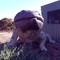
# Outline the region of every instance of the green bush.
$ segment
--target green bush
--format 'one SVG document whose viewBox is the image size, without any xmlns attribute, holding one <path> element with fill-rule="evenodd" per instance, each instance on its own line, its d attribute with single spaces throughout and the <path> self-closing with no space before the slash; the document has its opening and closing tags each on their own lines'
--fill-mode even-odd
<svg viewBox="0 0 60 60">
<path fill-rule="evenodd" d="M 15 28 L 14 23 L 15 22 L 11 20 L 13 19 L 8 18 L 4 18 L 0 20 L 0 30 L 11 30 Z"/>
<path fill-rule="evenodd" d="M 11 27 L 7 27 L 7 30 L 11 30 Z"/>
<path fill-rule="evenodd" d="M 49 57 L 45 56 L 43 56 L 44 54 L 44 52 L 40 52 L 42 53 L 38 54 L 38 49 L 34 50 L 31 49 L 31 45 L 27 51 L 27 49 L 25 44 L 24 44 L 18 48 L 16 47 L 11 48 L 11 49 L 6 47 L 6 44 L 4 44 L 4 48 L 5 49 L 1 50 L 0 56 L 0 60 L 49 60 Z"/>
<path fill-rule="evenodd" d="M 15 29 L 15 26 L 13 25 L 12 24 L 11 29 Z"/>
</svg>

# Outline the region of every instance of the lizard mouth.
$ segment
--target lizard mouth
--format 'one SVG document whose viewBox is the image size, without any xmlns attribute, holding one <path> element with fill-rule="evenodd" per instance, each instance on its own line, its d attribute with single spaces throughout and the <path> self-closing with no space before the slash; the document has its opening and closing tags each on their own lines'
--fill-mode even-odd
<svg viewBox="0 0 60 60">
<path fill-rule="evenodd" d="M 22 21 L 25 20 L 29 20 L 33 18 L 37 18 L 37 20 L 41 20 L 39 21 L 44 22 L 44 20 L 42 18 L 38 17 L 29 17 L 25 18 L 22 18 L 15 21 L 14 22 Z"/>
<path fill-rule="evenodd" d="M 20 28 L 21 31 L 24 32 L 31 30 L 39 30 L 39 28 L 37 24 L 36 20 L 28 20 L 22 21 L 22 20 L 14 23 L 17 29 Z"/>
</svg>

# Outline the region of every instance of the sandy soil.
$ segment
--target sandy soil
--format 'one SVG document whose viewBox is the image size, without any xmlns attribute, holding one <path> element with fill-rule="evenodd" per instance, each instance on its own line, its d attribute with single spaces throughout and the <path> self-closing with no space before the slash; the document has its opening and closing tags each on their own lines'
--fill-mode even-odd
<svg viewBox="0 0 60 60">
<path fill-rule="evenodd" d="M 9 42 L 12 35 L 12 31 L 7 32 L 5 31 L 0 31 L 0 43 L 4 43 Z"/>
</svg>

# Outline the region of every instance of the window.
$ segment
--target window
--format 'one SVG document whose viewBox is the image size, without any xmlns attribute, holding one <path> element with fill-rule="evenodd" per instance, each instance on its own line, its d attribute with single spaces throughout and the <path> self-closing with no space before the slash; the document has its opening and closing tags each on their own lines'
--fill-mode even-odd
<svg viewBox="0 0 60 60">
<path fill-rule="evenodd" d="M 58 10 L 51 11 L 47 13 L 47 23 L 50 24 L 60 24 L 60 9 Z"/>
</svg>

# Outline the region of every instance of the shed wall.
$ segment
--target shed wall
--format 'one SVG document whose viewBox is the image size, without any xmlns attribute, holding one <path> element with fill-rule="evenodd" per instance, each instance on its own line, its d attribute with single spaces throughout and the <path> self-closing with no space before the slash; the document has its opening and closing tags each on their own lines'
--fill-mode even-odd
<svg viewBox="0 0 60 60">
<path fill-rule="evenodd" d="M 43 31 L 50 34 L 51 37 L 56 40 L 60 40 L 60 24 L 48 24 L 47 21 L 47 12 L 56 10 L 60 9 L 60 1 L 58 1 L 56 2 L 42 6 L 41 8 L 43 19 L 44 17 L 44 22 Z"/>
</svg>

